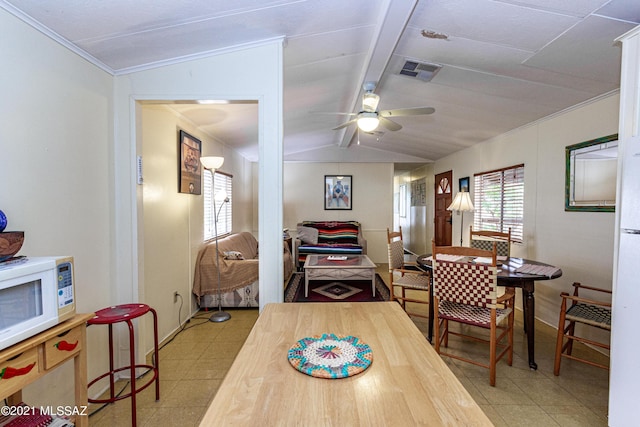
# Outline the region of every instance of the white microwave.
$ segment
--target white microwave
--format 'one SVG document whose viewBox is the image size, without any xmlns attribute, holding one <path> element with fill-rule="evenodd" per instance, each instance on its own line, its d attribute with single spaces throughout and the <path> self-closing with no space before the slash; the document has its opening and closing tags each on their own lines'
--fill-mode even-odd
<svg viewBox="0 0 640 427">
<path fill-rule="evenodd" d="M 0 350 L 4 349 L 58 324 L 74 316 L 76 308 L 75 299 L 73 257 L 30 257 L 17 263 L 5 265 L 0 264 Z"/>
</svg>

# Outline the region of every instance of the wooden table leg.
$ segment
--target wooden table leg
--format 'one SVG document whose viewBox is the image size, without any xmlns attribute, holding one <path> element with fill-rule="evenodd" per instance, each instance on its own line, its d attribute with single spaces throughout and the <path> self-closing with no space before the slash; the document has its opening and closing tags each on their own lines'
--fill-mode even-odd
<svg viewBox="0 0 640 427">
<path fill-rule="evenodd" d="M 85 414 L 76 416 L 75 421 L 75 426 L 80 427 L 85 427 L 89 425 L 88 410 L 87 368 L 87 357 L 86 350 L 87 346 L 86 339 L 86 326 L 83 325 L 80 339 L 80 343 L 82 350 L 75 355 L 74 360 L 75 390 L 75 399 L 76 407 L 86 409 Z"/>
<path fill-rule="evenodd" d="M 527 336 L 528 360 L 530 369 L 537 370 L 537 365 L 535 362 L 535 308 L 534 285 L 534 280 L 522 281 L 523 301 L 523 314 L 525 326 L 525 332 Z"/>
<path fill-rule="evenodd" d="M 433 283 L 433 274 L 429 274 L 429 300 L 428 317 L 429 315 L 428 322 L 428 341 L 433 344 L 433 338 L 434 313 L 433 306 L 434 302 L 433 300 L 434 296 Z"/>
<path fill-rule="evenodd" d="M 375 269 L 372 269 L 372 294 L 375 299 L 375 295 L 376 291 L 375 289 L 376 275 Z"/>
<path fill-rule="evenodd" d="M 309 277 L 309 271 L 305 270 L 305 298 L 308 297 L 308 293 Z"/>
</svg>

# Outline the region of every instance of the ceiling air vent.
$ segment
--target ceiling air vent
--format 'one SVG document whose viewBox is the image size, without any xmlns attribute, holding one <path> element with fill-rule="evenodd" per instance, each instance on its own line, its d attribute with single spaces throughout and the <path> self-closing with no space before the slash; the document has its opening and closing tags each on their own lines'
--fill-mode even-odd
<svg viewBox="0 0 640 427">
<path fill-rule="evenodd" d="M 401 69 L 399 73 L 401 75 L 417 78 L 423 81 L 427 82 L 431 80 L 438 72 L 442 66 L 437 64 L 425 63 L 419 62 L 412 60 L 406 60 Z"/>
</svg>

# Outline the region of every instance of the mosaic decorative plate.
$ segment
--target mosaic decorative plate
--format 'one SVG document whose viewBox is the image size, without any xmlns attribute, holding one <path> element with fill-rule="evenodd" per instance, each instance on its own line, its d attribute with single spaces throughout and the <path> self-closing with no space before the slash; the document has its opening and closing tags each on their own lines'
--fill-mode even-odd
<svg viewBox="0 0 640 427">
<path fill-rule="evenodd" d="M 288 360 L 294 368 L 301 372 L 314 377 L 335 379 L 349 377 L 357 374 L 368 368 L 372 362 L 373 357 L 371 348 L 357 337 L 327 333 L 300 339 L 288 352 Z"/>
</svg>

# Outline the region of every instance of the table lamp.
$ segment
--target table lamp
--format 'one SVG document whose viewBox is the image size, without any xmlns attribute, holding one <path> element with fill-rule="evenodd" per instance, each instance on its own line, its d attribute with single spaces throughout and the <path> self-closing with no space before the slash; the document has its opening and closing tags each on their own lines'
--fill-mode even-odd
<svg viewBox="0 0 640 427">
<path fill-rule="evenodd" d="M 461 227 L 460 242 L 460 246 L 462 246 L 463 238 L 463 215 L 465 211 L 473 211 L 474 208 L 468 191 L 461 191 L 456 194 L 454 199 L 450 205 L 446 210 L 452 211 L 456 211 L 461 213 Z"/>
</svg>

